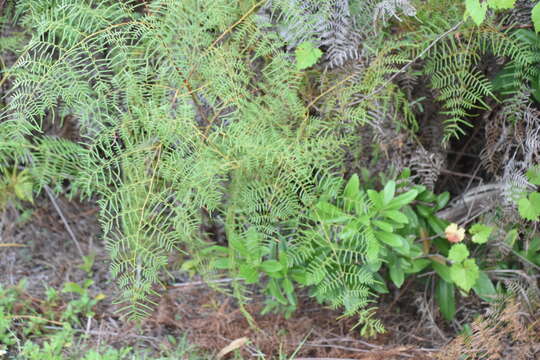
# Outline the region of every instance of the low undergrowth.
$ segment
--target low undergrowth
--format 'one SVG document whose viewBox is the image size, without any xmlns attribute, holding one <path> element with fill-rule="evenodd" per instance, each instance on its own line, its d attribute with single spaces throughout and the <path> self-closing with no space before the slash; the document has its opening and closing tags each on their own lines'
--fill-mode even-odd
<svg viewBox="0 0 540 360">
<path fill-rule="evenodd" d="M 523 0 L 398 0 L 363 1 L 279 0 L 126 0 L 120 1 L 66 0 L 1 2 L 0 205 L 0 250 L 26 245 L 14 241 L 13 230 L 35 218 L 36 199 L 47 198 L 78 253 L 86 279 L 47 288 L 40 313 L 21 326 L 11 293 L 23 287 L 3 290 L 6 294 L 1 314 L 7 351 L 31 358 L 42 350 L 59 357 L 75 341 L 74 328 L 82 329 L 106 297 L 128 321 L 143 321 L 157 311 L 170 284 L 192 277 L 231 297 L 253 330 L 259 327 L 250 305 L 258 295 L 263 296 L 261 313 L 289 318 L 301 310 L 300 295 L 340 312 L 339 319 L 355 320 L 349 329 L 369 338 L 386 332 L 379 305 L 392 296 L 391 308 L 409 295 L 430 326 L 448 328 L 455 334 L 466 331 L 473 313 L 521 292 L 521 300 L 533 304 L 539 292 L 540 242 L 537 226 L 540 216 L 540 67 L 540 3 Z M 93 254 L 85 252 L 59 199 L 98 204 L 99 234 L 108 254 L 110 274 L 117 287 L 114 294 L 93 293 Z M 18 335 L 43 330 L 39 321 L 58 322 L 63 329 L 39 346 L 29 338 L 22 344 Z M 130 350 L 103 349 L 105 356 L 126 356 Z M 98 357 L 94 351 L 71 356 Z M 479 306 L 464 311 L 471 302 Z"/>
</svg>

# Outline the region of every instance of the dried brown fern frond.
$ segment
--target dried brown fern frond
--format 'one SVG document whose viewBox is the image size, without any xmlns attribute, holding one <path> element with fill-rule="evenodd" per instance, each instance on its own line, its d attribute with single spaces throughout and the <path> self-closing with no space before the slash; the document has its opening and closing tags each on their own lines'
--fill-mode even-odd
<svg viewBox="0 0 540 360">
<path fill-rule="evenodd" d="M 499 113 L 492 121 L 487 121 L 485 127 L 485 146 L 480 155 L 481 159 L 486 170 L 492 174 L 497 174 L 503 163 L 504 149 L 504 145 L 506 142 L 509 135 L 509 130 L 505 125 L 503 116 Z"/>
<path fill-rule="evenodd" d="M 414 175 L 418 178 L 420 183 L 433 191 L 436 181 L 437 181 L 445 160 L 442 153 L 433 153 L 428 151 L 419 145 L 410 160 L 409 165 Z"/>
<path fill-rule="evenodd" d="M 508 297 L 493 305 L 485 315 L 480 317 L 471 324 L 472 334 L 459 336 L 453 340 L 440 351 L 436 358 L 440 360 L 455 360 L 459 359 L 476 360 L 501 359 L 523 360 L 536 359 L 540 356 L 540 304 L 536 303 L 534 310 L 524 308 L 523 303 L 516 301 L 516 297 Z"/>
</svg>

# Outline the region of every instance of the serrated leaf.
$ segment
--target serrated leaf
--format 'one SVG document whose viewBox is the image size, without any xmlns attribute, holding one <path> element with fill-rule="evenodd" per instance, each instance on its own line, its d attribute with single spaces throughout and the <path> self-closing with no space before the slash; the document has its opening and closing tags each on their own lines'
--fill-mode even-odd
<svg viewBox="0 0 540 360">
<path fill-rule="evenodd" d="M 451 266 L 450 271 L 451 278 L 453 282 L 466 292 L 468 292 L 475 284 L 479 276 L 479 269 L 476 264 L 474 259 L 468 259 L 461 263 L 456 263 Z"/>
<path fill-rule="evenodd" d="M 516 0 L 488 0 L 487 3 L 489 7 L 494 9 L 497 10 L 510 9 L 514 7 Z"/>
<path fill-rule="evenodd" d="M 302 70 L 310 67 L 314 65 L 322 55 L 322 51 L 314 46 L 313 43 L 307 41 L 302 43 L 297 47 L 295 52 L 297 68 L 298 70 Z"/>
<path fill-rule="evenodd" d="M 533 184 L 538 186 L 539 184 L 540 186 L 540 166 L 536 165 L 528 169 L 528 170 L 526 173 L 526 175 L 529 181 Z"/>
<path fill-rule="evenodd" d="M 466 3 L 466 12 L 472 19 L 476 25 L 481 25 L 485 18 L 487 11 L 488 4 L 485 2 L 480 3 L 480 0 L 466 0 L 465 5 Z"/>
<path fill-rule="evenodd" d="M 472 241 L 475 243 L 482 244 L 487 242 L 493 230 L 493 228 L 489 226 L 482 224 L 474 224 L 469 230 L 469 232 L 472 236 Z"/>
<path fill-rule="evenodd" d="M 447 321 L 451 321 L 454 317 L 456 311 L 455 302 L 455 298 L 454 285 L 450 282 L 439 279 L 435 290 L 435 297 L 440 309 L 442 315 Z"/>
<path fill-rule="evenodd" d="M 533 8 L 531 12 L 531 19 L 533 23 L 534 27 L 536 33 L 540 32 L 540 2 L 538 2 Z"/>
<path fill-rule="evenodd" d="M 469 252 L 466 245 L 464 244 L 456 244 L 451 247 L 448 255 L 448 259 L 452 261 L 457 263 L 461 262 L 466 259 L 469 255 Z"/>
<path fill-rule="evenodd" d="M 538 219 L 538 214 L 528 198 L 524 197 L 523 197 L 518 200 L 518 209 L 520 216 L 524 219 L 532 221 L 537 221 Z"/>
<path fill-rule="evenodd" d="M 537 215 L 540 215 L 540 193 L 536 192 L 532 192 L 529 196 L 529 200 L 535 211 Z"/>
</svg>

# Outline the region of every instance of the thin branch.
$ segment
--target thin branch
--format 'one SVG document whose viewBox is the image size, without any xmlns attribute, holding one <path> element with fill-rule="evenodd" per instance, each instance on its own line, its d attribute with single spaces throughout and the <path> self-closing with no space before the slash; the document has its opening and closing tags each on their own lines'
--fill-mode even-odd
<svg viewBox="0 0 540 360">
<path fill-rule="evenodd" d="M 46 184 L 44 188 L 53 205 L 55 209 L 59 215 L 65 227 L 71 238 L 75 244 L 78 251 L 81 257 L 84 257 L 84 253 L 72 229 L 62 211 L 60 208 L 52 191 Z"/>
<path fill-rule="evenodd" d="M 217 38 L 216 38 L 210 46 L 210 50 L 212 48 L 222 39 L 238 25 L 243 21 L 258 7 L 267 1 L 268 0 L 261 0 L 252 6 L 240 19 L 230 26 Z"/>
</svg>

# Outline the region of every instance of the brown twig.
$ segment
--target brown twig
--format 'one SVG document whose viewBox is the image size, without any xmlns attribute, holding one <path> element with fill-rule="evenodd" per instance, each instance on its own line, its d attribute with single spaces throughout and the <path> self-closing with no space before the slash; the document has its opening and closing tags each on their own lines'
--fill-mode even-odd
<svg viewBox="0 0 540 360">
<path fill-rule="evenodd" d="M 440 169 L 440 172 L 445 174 L 457 176 L 470 178 L 472 179 L 476 179 L 480 181 L 482 181 L 484 180 L 480 177 L 474 175 L 458 172 L 453 171 L 445 169 Z"/>
</svg>

